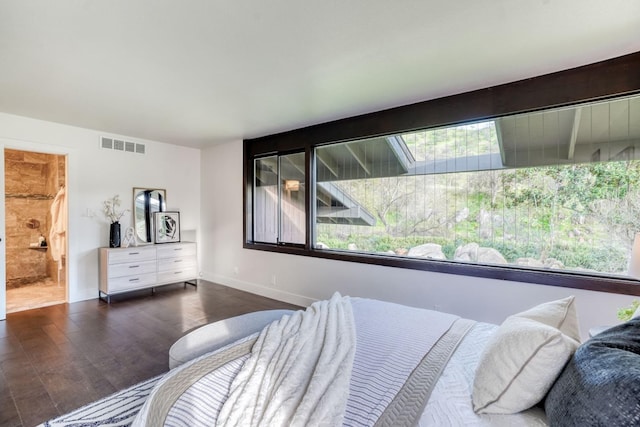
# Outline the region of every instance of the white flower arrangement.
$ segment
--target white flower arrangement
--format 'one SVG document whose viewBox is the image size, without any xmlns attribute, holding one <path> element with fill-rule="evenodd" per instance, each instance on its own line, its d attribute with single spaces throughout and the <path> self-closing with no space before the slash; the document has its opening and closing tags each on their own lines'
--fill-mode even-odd
<svg viewBox="0 0 640 427">
<path fill-rule="evenodd" d="M 119 195 L 116 195 L 112 198 L 104 201 L 104 213 L 108 220 L 109 219 L 111 223 L 115 223 L 119 221 L 127 210 L 129 209 L 125 209 L 120 211 L 117 209 L 120 205 L 121 201 L 120 200 Z"/>
</svg>

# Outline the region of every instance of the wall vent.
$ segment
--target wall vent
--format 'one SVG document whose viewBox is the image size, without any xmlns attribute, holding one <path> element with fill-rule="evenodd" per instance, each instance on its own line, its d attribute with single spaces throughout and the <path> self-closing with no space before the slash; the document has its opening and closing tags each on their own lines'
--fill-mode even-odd
<svg viewBox="0 0 640 427">
<path fill-rule="evenodd" d="M 105 149 L 112 149 L 113 147 L 113 140 L 110 138 L 102 137 L 101 140 L 101 147 Z"/>
<path fill-rule="evenodd" d="M 132 153 L 145 154 L 146 152 L 146 148 L 145 144 L 122 140 L 103 136 L 100 139 L 100 147 L 103 149 L 115 150 L 120 151 Z"/>
</svg>

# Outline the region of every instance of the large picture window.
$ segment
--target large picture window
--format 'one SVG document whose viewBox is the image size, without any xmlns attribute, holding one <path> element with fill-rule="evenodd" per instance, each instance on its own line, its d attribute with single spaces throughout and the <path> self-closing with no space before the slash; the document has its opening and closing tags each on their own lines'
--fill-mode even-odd
<svg viewBox="0 0 640 427">
<path fill-rule="evenodd" d="M 608 274 L 626 274 L 632 242 L 640 225 L 640 98 L 635 97 L 527 114 L 523 114 L 469 124 L 324 145 L 316 148 L 316 248 L 344 250 L 405 257 L 493 265 L 508 265 L 539 269 L 568 270 Z"/>
<path fill-rule="evenodd" d="M 640 52 L 590 65 L 494 87 L 344 119 L 244 141 L 244 248 L 437 272 L 640 295 L 640 278 L 627 275 L 632 244 L 640 226 Z"/>
</svg>

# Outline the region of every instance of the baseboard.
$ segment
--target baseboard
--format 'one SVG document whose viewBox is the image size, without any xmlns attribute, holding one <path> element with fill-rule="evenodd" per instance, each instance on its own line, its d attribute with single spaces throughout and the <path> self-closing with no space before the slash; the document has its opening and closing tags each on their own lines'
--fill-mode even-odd
<svg viewBox="0 0 640 427">
<path fill-rule="evenodd" d="M 207 272 L 203 272 L 202 277 L 200 278 L 233 288 L 262 296 L 305 307 L 309 306 L 317 300 L 311 298 L 295 294 L 253 283 L 239 280 L 229 277 Z"/>
</svg>

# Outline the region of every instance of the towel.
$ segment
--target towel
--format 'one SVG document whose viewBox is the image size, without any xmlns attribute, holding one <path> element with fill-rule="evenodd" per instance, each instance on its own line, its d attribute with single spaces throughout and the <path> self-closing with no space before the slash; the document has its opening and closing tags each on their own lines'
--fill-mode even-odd
<svg viewBox="0 0 640 427">
<path fill-rule="evenodd" d="M 67 205 L 65 188 L 61 187 L 54 199 L 51 208 L 51 218 L 52 218 L 49 236 L 49 246 L 51 255 L 54 261 L 58 261 L 58 269 L 62 270 L 62 258 L 66 253 L 66 240 L 67 214 Z"/>
</svg>

